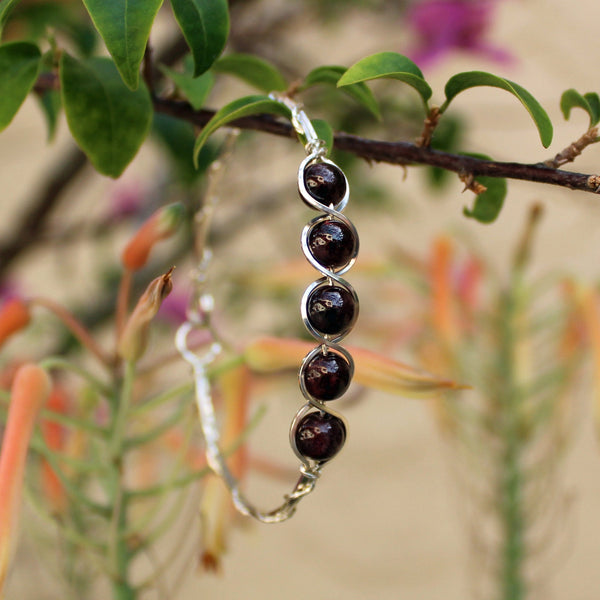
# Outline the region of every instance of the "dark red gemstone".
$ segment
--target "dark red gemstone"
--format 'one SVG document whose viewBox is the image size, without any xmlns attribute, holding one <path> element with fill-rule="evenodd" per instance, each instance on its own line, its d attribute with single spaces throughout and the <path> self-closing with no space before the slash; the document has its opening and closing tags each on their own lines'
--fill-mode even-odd
<svg viewBox="0 0 600 600">
<path fill-rule="evenodd" d="M 353 325 L 357 312 L 357 306 L 351 293 L 343 287 L 334 285 L 317 287 L 309 296 L 307 303 L 307 314 L 308 320 L 314 329 L 322 334 L 337 335 L 344 333 Z"/>
<path fill-rule="evenodd" d="M 343 222 L 332 220 L 324 220 L 316 223 L 311 229 L 308 235 L 308 246 L 311 253 L 318 263 L 326 267 L 334 269 L 343 267 L 349 263 L 353 256 L 356 243 L 355 235 L 351 229 Z"/>
<path fill-rule="evenodd" d="M 330 414 L 314 412 L 304 416 L 296 426 L 294 436 L 296 447 L 302 456 L 319 461 L 329 460 L 339 452 L 345 443 L 346 429 L 342 420 Z"/>
<path fill-rule="evenodd" d="M 324 401 L 337 399 L 345 393 L 349 386 L 351 378 L 350 371 L 350 365 L 345 357 L 339 354 L 329 351 L 324 354 L 319 354 L 303 365 L 301 375 L 306 389 L 313 398 Z"/>
<path fill-rule="evenodd" d="M 342 200 L 346 192 L 346 182 L 343 172 L 337 166 L 320 162 L 311 164 L 304 170 L 304 182 L 307 190 L 311 196 L 321 203 L 328 206 L 331 204 L 336 205 Z"/>
</svg>

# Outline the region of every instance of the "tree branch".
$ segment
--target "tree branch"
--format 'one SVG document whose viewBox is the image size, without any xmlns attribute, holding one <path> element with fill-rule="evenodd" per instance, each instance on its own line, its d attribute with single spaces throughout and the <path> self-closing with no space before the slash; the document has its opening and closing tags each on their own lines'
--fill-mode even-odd
<svg viewBox="0 0 600 600">
<path fill-rule="evenodd" d="M 444 152 L 406 142 L 390 142 L 368 139 L 343 132 L 337 132 L 334 137 L 334 148 L 352 153 L 359 157 L 369 161 L 401 165 L 426 165 L 438 167 L 463 175 L 484 176 L 513 179 L 549 184 L 592 193 L 600 193 L 600 175 L 564 171 L 547 166 L 543 163 L 527 164 L 512 162 L 489 161 L 467 156 Z M 203 127 L 215 113 L 209 110 L 194 111 L 190 105 L 185 102 L 159 98 L 154 98 L 154 110 L 189 122 L 199 127 Z M 269 115 L 260 115 L 239 119 L 230 125 L 244 129 L 256 130 L 285 137 L 295 138 L 295 132 L 290 124 L 276 119 Z"/>
</svg>

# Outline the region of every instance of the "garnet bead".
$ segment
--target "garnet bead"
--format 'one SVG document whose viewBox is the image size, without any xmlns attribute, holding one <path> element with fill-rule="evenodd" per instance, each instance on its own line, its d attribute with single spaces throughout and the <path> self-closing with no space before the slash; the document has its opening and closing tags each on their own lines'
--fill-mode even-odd
<svg viewBox="0 0 600 600">
<path fill-rule="evenodd" d="M 345 177 L 342 171 L 337 166 L 322 162 L 310 164 L 304 171 L 304 182 L 307 190 L 312 197 L 322 204 L 329 206 L 330 204 L 337 205 L 344 197 L 347 189 Z"/>
<path fill-rule="evenodd" d="M 312 255 L 320 265 L 334 269 L 343 267 L 349 263 L 355 252 L 356 241 L 355 236 L 351 229 L 344 223 L 340 221 L 330 220 L 323 220 L 316 223 L 311 229 L 308 235 L 308 246 Z"/>
<path fill-rule="evenodd" d="M 296 447 L 301 455 L 310 459 L 321 461 L 329 460 L 338 453 L 344 444 L 346 436 L 346 429 L 342 420 L 330 414 L 313 412 L 303 417 L 296 426 L 294 436 Z"/>
<path fill-rule="evenodd" d="M 352 326 L 357 315 L 357 306 L 351 293 L 344 287 L 333 285 L 317 287 L 309 296 L 307 302 L 307 314 L 308 320 L 314 329 L 322 334 L 337 335 L 344 333 Z"/>
<path fill-rule="evenodd" d="M 324 401 L 337 399 L 345 393 L 349 386 L 351 378 L 351 368 L 349 362 L 342 355 L 332 352 L 327 352 L 324 354 L 319 354 L 303 365 L 301 376 L 306 390 L 313 398 Z"/>
</svg>

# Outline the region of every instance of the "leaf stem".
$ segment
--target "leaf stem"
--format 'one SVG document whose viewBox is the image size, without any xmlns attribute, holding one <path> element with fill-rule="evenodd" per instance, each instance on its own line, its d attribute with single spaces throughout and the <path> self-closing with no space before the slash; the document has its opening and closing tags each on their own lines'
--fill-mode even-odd
<svg viewBox="0 0 600 600">
<path fill-rule="evenodd" d="M 89 332 L 66 308 L 50 299 L 42 297 L 34 297 L 28 300 L 31 305 L 44 307 L 58 317 L 62 322 L 84 347 L 88 349 L 105 367 L 112 368 L 113 364 L 112 360 L 96 342 Z"/>
<path fill-rule="evenodd" d="M 130 565 L 132 557 L 127 537 L 122 534 L 127 528 L 128 497 L 124 489 L 124 459 L 126 426 L 132 399 L 133 384 L 135 376 L 135 363 L 129 360 L 125 365 L 119 404 L 113 421 L 112 436 L 109 448 L 109 456 L 115 468 L 112 474 L 113 479 L 111 504 L 113 509 L 110 525 L 109 560 L 112 565 L 116 575 L 112 582 L 113 600 L 135 600 L 137 596 L 136 589 L 129 583 Z"/>
</svg>

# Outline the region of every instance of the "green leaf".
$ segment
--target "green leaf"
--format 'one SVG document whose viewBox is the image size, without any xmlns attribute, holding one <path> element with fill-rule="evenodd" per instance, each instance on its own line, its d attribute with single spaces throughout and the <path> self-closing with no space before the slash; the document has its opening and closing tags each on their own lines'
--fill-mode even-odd
<svg viewBox="0 0 600 600">
<path fill-rule="evenodd" d="M 600 98 L 598 94 L 593 92 L 584 93 L 584 97 L 588 102 L 592 112 L 591 113 L 592 116 L 591 123 L 592 126 L 597 124 L 600 120 Z"/>
<path fill-rule="evenodd" d="M 234 53 L 220 58 L 213 66 L 213 70 L 217 72 L 232 74 L 240 78 L 259 90 L 264 92 L 277 91 L 284 91 L 287 87 L 287 82 L 279 70 L 270 63 L 254 55 L 239 53 Z"/>
<path fill-rule="evenodd" d="M 303 90 L 318 84 L 324 84 L 337 86 L 342 75 L 346 72 L 345 68 L 341 66 L 332 65 L 318 67 L 310 72 L 305 79 L 300 89 Z M 343 91 L 369 111 L 380 121 L 381 115 L 378 104 L 374 97 L 372 92 L 364 82 L 354 84 L 350 84 L 343 87 Z"/>
<path fill-rule="evenodd" d="M 265 96 L 257 95 L 240 98 L 228 104 L 219 110 L 205 126 L 196 140 L 194 148 L 194 163 L 198 166 L 198 156 L 201 149 L 210 135 L 220 128 L 228 123 L 240 118 L 247 116 L 268 113 L 283 116 L 289 119 L 291 116 L 290 110 L 282 104 Z"/>
<path fill-rule="evenodd" d="M 12 9 L 18 2 L 20 0 L 0 0 L 0 35 Z"/>
<path fill-rule="evenodd" d="M 400 80 L 413 87 L 420 95 L 425 105 L 432 94 L 432 90 L 425 80 L 422 73 L 416 64 L 405 56 L 392 52 L 383 52 L 372 55 L 361 60 L 350 67 L 339 80 L 337 84 L 340 87 L 380 78 Z"/>
<path fill-rule="evenodd" d="M 207 72 L 200 76 L 195 78 L 187 74 L 178 72 L 163 65 L 159 65 L 160 70 L 175 83 L 175 85 L 196 111 L 203 107 L 207 97 L 213 87 L 214 81 L 214 77 L 211 72 Z"/>
<path fill-rule="evenodd" d="M 334 138 L 333 130 L 327 122 L 323 120 L 319 119 L 311 120 L 312 124 L 319 139 L 326 143 L 325 144 L 327 149 L 327 155 L 329 156 L 333 148 Z"/>
<path fill-rule="evenodd" d="M 580 108 L 587 112 L 590 119 L 590 127 L 596 125 L 600 119 L 600 100 L 597 94 L 593 93 L 589 93 L 583 96 L 573 88 L 567 90 L 562 94 L 560 102 L 560 107 L 565 119 L 568 120 L 572 109 L 576 107 Z"/>
<path fill-rule="evenodd" d="M 94 24 L 104 41 L 109 52 L 113 58 L 121 76 L 129 88 L 136 89 L 139 83 L 139 72 L 153 22 L 163 0 L 82 0 Z"/>
<path fill-rule="evenodd" d="M 553 133 L 553 126 L 546 112 L 536 99 L 526 90 L 516 83 L 486 72 L 472 71 L 457 74 L 449 79 L 445 87 L 446 101 L 440 109 L 443 113 L 454 97 L 461 92 L 467 89 L 480 86 L 496 87 L 509 92 L 519 99 L 531 116 L 538 130 L 543 147 L 548 147 L 552 141 Z"/>
<path fill-rule="evenodd" d="M 224 49 L 229 33 L 229 16 L 227 0 L 171 0 L 172 9 L 182 31 L 184 37 L 192 52 L 194 63 L 194 76 L 198 76 L 210 68 Z"/>
<path fill-rule="evenodd" d="M 174 117 L 155 112 L 152 130 L 155 137 L 163 144 L 176 172 L 178 181 L 187 186 L 193 185 L 203 173 L 203 169 L 195 169 L 192 158 L 195 139 L 194 127 L 190 124 Z M 211 161 L 216 159 L 216 153 L 209 143 L 202 149 L 201 159 L 210 157 Z"/>
<path fill-rule="evenodd" d="M 487 188 L 485 192 L 476 196 L 472 209 L 463 208 L 463 213 L 466 217 L 473 218 L 481 223 L 488 224 L 494 222 L 498 216 L 502 208 L 507 192 L 507 179 L 482 176 L 475 179 Z M 469 156 L 486 160 L 492 160 L 489 156 L 478 154 L 466 154 Z"/>
<path fill-rule="evenodd" d="M 60 93 L 56 90 L 47 90 L 38 96 L 39 102 L 46 120 L 48 130 L 47 134 L 47 138 L 49 142 L 53 140 L 55 135 L 59 115 L 62 107 Z"/>
<path fill-rule="evenodd" d="M 36 81 L 41 63 L 41 54 L 36 45 L 26 42 L 11 42 L 0 46 L 0 131 L 7 127 L 14 117 Z"/>
<path fill-rule="evenodd" d="M 62 99 L 68 124 L 74 138 L 99 172 L 114 178 L 118 177 L 134 157 L 145 138 L 151 125 L 153 111 L 150 96 L 145 85 L 141 85 L 134 91 L 129 89 L 124 83 L 112 60 L 105 58 L 95 58 L 79 61 L 64 53 L 60 62 L 60 75 Z"/>
</svg>

